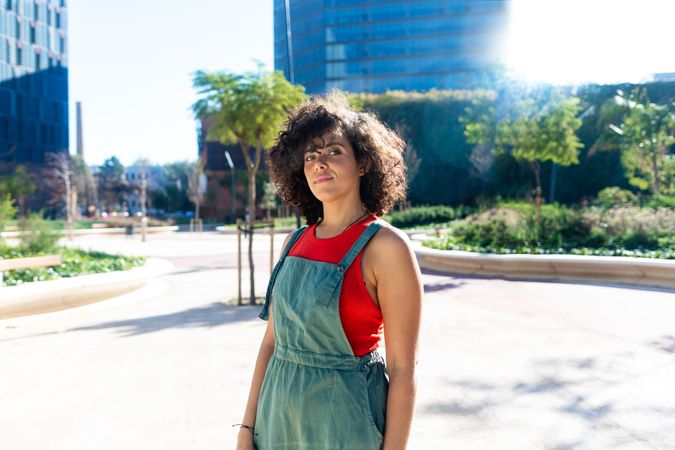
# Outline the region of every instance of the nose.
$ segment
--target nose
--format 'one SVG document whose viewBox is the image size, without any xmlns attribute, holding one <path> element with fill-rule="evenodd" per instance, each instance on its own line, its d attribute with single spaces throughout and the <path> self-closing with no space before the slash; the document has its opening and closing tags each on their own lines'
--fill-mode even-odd
<svg viewBox="0 0 675 450">
<path fill-rule="evenodd" d="M 322 170 L 326 168 L 327 166 L 327 155 L 321 154 L 316 154 L 315 163 L 315 170 Z"/>
</svg>

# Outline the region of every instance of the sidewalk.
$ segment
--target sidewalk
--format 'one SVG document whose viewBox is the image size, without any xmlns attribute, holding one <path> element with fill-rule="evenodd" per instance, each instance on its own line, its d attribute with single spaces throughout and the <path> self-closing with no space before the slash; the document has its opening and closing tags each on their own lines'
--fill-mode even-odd
<svg viewBox="0 0 675 450">
<path fill-rule="evenodd" d="M 560 283 L 520 282 L 470 277 L 455 277 L 426 273 L 417 406 L 410 449 L 510 450 L 571 449 L 675 449 L 675 389 L 675 334 L 671 325 L 675 312 L 675 297 L 670 292 Z M 144 244 L 132 239 L 98 238 L 81 241 L 96 248 L 165 257 L 175 265 L 174 271 L 157 279 L 151 289 L 123 298 L 52 314 L 0 321 L 0 437 L 1 447 L 14 450 L 167 449 L 233 449 L 236 432 L 229 425 L 240 422 L 256 352 L 265 324 L 256 318 L 258 307 L 233 307 L 226 303 L 236 296 L 236 240 L 215 234 L 155 236 Z M 267 279 L 269 243 L 264 238 L 257 242 L 257 293 L 262 296 Z"/>
</svg>

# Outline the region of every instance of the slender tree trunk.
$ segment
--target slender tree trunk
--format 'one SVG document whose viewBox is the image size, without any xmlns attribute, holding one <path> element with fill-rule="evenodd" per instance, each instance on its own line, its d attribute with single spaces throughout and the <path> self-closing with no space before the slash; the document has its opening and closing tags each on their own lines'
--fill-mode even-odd
<svg viewBox="0 0 675 450">
<path fill-rule="evenodd" d="M 255 167 L 248 167 L 248 182 L 249 180 L 248 197 L 249 214 L 248 221 L 249 235 L 248 250 L 250 274 L 250 298 L 249 303 L 254 306 L 255 303 L 255 275 L 253 255 L 253 245 L 254 227 L 256 212 L 255 202 L 256 198 L 256 189 L 255 180 L 256 172 Z"/>
<path fill-rule="evenodd" d="M 69 170 L 66 165 L 68 163 L 64 163 L 64 178 L 66 190 L 66 234 L 68 239 L 72 241 L 72 228 L 73 224 L 72 211 L 72 195 L 71 188 L 70 175 Z"/>
<path fill-rule="evenodd" d="M 540 166 L 537 161 L 533 161 L 531 164 L 532 169 L 534 173 L 536 182 L 535 197 L 536 214 L 536 218 L 537 238 L 539 238 L 540 227 L 541 221 L 541 214 L 542 194 L 540 174 Z"/>
</svg>

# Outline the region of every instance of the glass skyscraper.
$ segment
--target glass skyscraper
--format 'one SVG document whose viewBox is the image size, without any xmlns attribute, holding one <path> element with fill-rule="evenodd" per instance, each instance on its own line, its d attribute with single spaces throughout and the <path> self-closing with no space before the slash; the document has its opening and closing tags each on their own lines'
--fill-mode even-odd
<svg viewBox="0 0 675 450">
<path fill-rule="evenodd" d="M 428 1 L 364 0 L 274 0 L 274 13 L 275 69 L 284 71 L 288 79 L 292 68 L 294 82 L 305 86 L 309 94 L 336 88 L 356 92 L 378 93 L 393 89 L 424 91 L 431 89 L 457 89 L 474 87 L 478 73 L 498 61 L 498 47 L 506 24 L 508 0 L 442 0 Z"/>
<path fill-rule="evenodd" d="M 68 152 L 68 127 L 67 6 L 65 0 L 0 0 L 0 163 L 25 163 L 41 165 L 44 161 L 46 153 Z"/>
</svg>

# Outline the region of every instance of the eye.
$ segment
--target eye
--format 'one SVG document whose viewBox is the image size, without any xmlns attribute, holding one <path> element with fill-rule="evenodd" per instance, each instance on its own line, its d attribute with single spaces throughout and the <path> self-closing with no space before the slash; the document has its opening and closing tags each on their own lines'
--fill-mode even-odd
<svg viewBox="0 0 675 450">
<path fill-rule="evenodd" d="M 313 161 L 311 160 L 315 159 L 315 156 L 313 154 L 309 154 L 305 157 L 304 161 Z"/>
<path fill-rule="evenodd" d="M 341 153 L 340 149 L 338 147 L 334 147 L 330 152 L 329 154 L 332 155 L 337 155 Z"/>
</svg>

